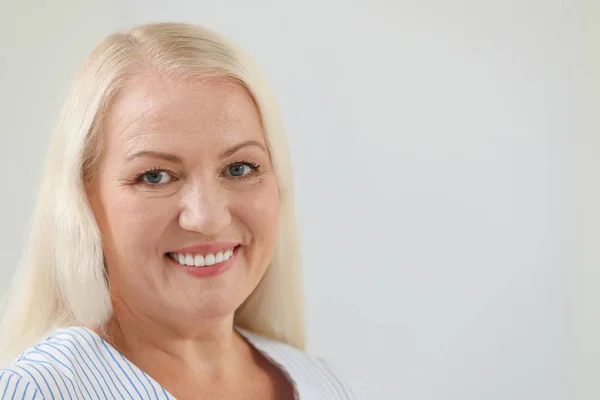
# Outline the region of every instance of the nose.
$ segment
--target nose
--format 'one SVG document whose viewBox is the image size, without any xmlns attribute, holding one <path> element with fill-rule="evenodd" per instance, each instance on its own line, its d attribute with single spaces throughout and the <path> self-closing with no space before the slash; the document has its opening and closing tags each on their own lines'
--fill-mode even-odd
<svg viewBox="0 0 600 400">
<path fill-rule="evenodd" d="M 214 184 L 205 183 L 205 184 L 193 186 L 183 194 L 183 205 L 182 210 L 179 216 L 179 223 L 182 228 L 186 230 L 196 232 L 208 236 L 216 236 L 226 227 L 231 223 L 231 216 L 229 208 L 229 202 L 223 189 Z"/>
</svg>

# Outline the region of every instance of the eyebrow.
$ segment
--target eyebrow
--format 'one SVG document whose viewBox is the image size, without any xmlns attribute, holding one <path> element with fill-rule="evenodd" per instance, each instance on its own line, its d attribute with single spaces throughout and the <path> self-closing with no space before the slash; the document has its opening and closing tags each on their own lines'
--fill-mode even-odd
<svg viewBox="0 0 600 400">
<path fill-rule="evenodd" d="M 265 152 L 267 152 L 265 146 L 261 143 L 257 141 L 253 140 L 248 140 L 243 142 L 242 142 L 223 152 L 222 155 L 223 158 L 231 155 L 243 148 L 246 147 L 250 146 L 254 146 L 258 147 Z"/>
<path fill-rule="evenodd" d="M 181 164 L 182 162 L 181 158 L 173 154 L 155 151 L 143 150 L 145 151 L 140 151 L 130 155 L 126 157 L 126 161 L 130 161 L 136 158 L 141 157 L 149 157 L 163 159 L 170 162 L 177 163 Z"/>
<path fill-rule="evenodd" d="M 163 159 L 170 162 L 182 164 L 182 159 L 178 156 L 173 154 L 162 152 L 156 151 L 144 150 L 132 154 L 126 157 L 126 161 L 130 161 L 138 157 L 149 157 Z M 223 152 L 221 156 L 223 158 L 227 157 L 232 155 L 241 149 L 250 146 L 254 146 L 258 147 L 265 152 L 267 152 L 265 146 L 261 143 L 257 141 L 253 140 L 249 140 L 238 144 Z"/>
</svg>

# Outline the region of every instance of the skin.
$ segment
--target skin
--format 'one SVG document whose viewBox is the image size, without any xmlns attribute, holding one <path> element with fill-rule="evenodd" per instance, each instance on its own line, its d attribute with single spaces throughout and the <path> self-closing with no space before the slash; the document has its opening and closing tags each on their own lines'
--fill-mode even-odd
<svg viewBox="0 0 600 400">
<path fill-rule="evenodd" d="M 264 274 L 275 249 L 279 209 L 278 189 L 256 105 L 245 89 L 226 79 L 209 78 L 174 81 L 151 70 L 138 76 L 115 98 L 102 128 L 102 149 L 93 178 L 87 184 L 87 194 L 102 235 L 114 313 L 104 337 L 127 358 L 147 373 L 178 399 L 285 399 L 292 398 L 292 388 L 279 369 L 269 362 L 233 329 L 234 312 L 253 291 Z M 233 265 L 221 275 L 208 278 L 192 277 L 166 257 L 166 252 L 202 243 L 223 241 L 241 243 Z M 139 152 L 159 152 L 169 155 L 165 157 Z"/>
</svg>

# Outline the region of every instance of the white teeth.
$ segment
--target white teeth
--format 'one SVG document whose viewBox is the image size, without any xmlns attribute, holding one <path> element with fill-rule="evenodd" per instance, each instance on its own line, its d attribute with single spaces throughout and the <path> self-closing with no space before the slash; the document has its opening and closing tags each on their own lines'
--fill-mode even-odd
<svg viewBox="0 0 600 400">
<path fill-rule="evenodd" d="M 214 254 L 207 254 L 205 257 L 205 265 L 208 266 L 214 265 L 216 263 L 215 256 Z"/>
<path fill-rule="evenodd" d="M 233 256 L 234 248 L 226 251 L 212 254 L 198 254 L 184 253 L 186 254 L 178 253 L 168 253 L 172 258 L 179 262 L 180 265 L 187 266 L 191 266 L 200 267 L 209 266 L 223 262 L 228 260 Z"/>
</svg>

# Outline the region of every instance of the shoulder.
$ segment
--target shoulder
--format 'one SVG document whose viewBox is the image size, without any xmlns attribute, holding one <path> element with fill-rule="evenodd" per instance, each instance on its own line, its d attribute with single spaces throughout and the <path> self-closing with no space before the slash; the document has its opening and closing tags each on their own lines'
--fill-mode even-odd
<svg viewBox="0 0 600 400">
<path fill-rule="evenodd" d="M 21 398 L 53 398 L 63 393 L 69 393 L 84 394 L 76 391 L 82 377 L 81 373 L 92 364 L 96 364 L 101 354 L 99 344 L 93 334 L 84 328 L 72 327 L 57 330 L 22 353 L 12 362 L 0 370 L 0 399 Z"/>
<path fill-rule="evenodd" d="M 365 395 L 356 384 L 350 381 L 342 371 L 323 359 L 309 354 L 285 343 L 281 342 L 247 331 L 239 329 L 240 333 L 258 350 L 283 370 L 295 384 L 299 392 L 301 398 L 322 398 L 344 400 L 365 400 Z"/>
<path fill-rule="evenodd" d="M 9 368 L 0 369 L 0 399 L 43 399 L 36 383 L 27 377 L 20 374 L 20 373 Z"/>
</svg>

